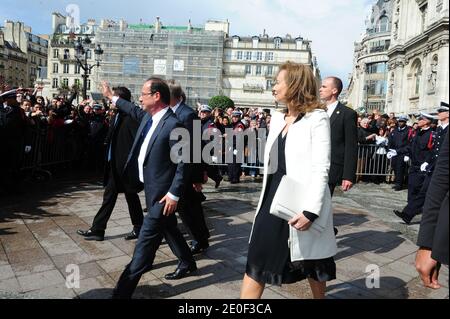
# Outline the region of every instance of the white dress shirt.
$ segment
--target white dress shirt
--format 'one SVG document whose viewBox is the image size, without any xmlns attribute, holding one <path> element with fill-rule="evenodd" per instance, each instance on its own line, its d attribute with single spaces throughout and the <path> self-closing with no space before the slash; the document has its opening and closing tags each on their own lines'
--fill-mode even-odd
<svg viewBox="0 0 450 319">
<path fill-rule="evenodd" d="M 171 109 L 173 112 L 175 114 L 177 110 L 180 106 L 182 102 L 180 101 L 179 103 L 172 107 L 171 108 Z"/>
<path fill-rule="evenodd" d="M 337 101 L 327 106 L 327 113 L 330 118 L 331 118 L 331 117 L 335 110 L 339 102 L 340 101 Z"/>
</svg>

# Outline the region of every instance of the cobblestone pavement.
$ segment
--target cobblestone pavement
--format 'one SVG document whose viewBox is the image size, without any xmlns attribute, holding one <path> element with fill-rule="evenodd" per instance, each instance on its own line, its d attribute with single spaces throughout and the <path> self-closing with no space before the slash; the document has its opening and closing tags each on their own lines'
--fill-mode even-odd
<svg viewBox="0 0 450 319">
<path fill-rule="evenodd" d="M 126 242 L 122 237 L 132 229 L 125 200 L 121 194 L 109 224 L 104 242 L 88 242 L 76 234 L 76 229 L 88 229 L 101 203 L 102 187 L 91 179 L 78 177 L 77 179 L 53 181 L 50 185 L 36 186 L 25 196 L 3 199 L 0 203 L 0 298 L 109 298 L 120 274 L 132 256 L 135 242 Z M 435 291 L 423 288 L 417 275 L 414 265 L 416 247 L 414 243 L 418 229 L 418 221 L 412 226 L 403 225 L 392 213 L 392 209 L 402 207 L 406 199 L 406 191 L 397 193 L 392 192 L 389 185 L 358 184 L 351 192 L 344 194 L 338 191 L 334 199 L 335 223 L 338 228 L 337 280 L 328 283 L 327 298 L 390 298 L 413 299 L 422 298 L 435 299 L 448 298 L 448 268 L 442 268 L 441 281 L 445 287 Z M 208 198 L 204 205 L 208 224 L 211 231 L 211 246 L 204 254 L 196 257 L 199 270 L 193 275 L 178 281 L 166 281 L 163 276 L 175 269 L 177 262 L 167 245 L 163 243 L 156 256 L 153 270 L 143 276 L 134 296 L 138 298 L 235 299 L 239 297 L 240 286 L 245 268 L 249 234 L 260 190 L 260 184 L 247 180 L 239 185 L 231 185 L 224 182 L 217 191 L 208 183 L 205 192 Z M 281 287 L 269 286 L 262 297 L 269 299 L 311 298 L 308 284 L 304 282 Z M 379 289 L 367 289 L 366 284 L 366 268 L 370 265 L 378 265 L 381 277 Z M 67 266 L 73 264 L 78 265 L 80 270 L 80 287 L 72 289 L 66 287 L 66 277 L 71 273 Z"/>
</svg>

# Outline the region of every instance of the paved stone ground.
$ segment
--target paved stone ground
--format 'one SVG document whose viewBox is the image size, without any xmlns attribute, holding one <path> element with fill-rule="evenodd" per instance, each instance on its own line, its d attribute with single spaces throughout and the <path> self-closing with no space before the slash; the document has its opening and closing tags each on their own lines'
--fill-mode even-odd
<svg viewBox="0 0 450 319">
<path fill-rule="evenodd" d="M 135 242 L 126 242 L 122 236 L 131 230 L 125 199 L 121 196 L 109 223 L 105 242 L 88 242 L 76 234 L 76 230 L 88 228 L 101 203 L 102 187 L 92 179 L 79 177 L 66 180 L 54 181 L 47 185 L 33 185 L 27 195 L 16 198 L 3 198 L 0 202 L 0 298 L 109 298 L 116 281 L 131 257 Z M 448 268 L 442 268 L 441 281 L 445 287 L 436 291 L 423 288 L 414 267 L 414 260 L 416 247 L 414 243 L 419 224 L 408 226 L 400 223 L 392 213 L 392 208 L 400 208 L 405 204 L 406 192 L 393 193 L 388 185 L 360 184 L 347 194 L 337 193 L 334 200 L 335 222 L 338 228 L 337 280 L 329 282 L 327 296 L 334 299 L 356 298 L 435 299 L 448 298 Z M 174 270 L 177 262 L 167 245 L 163 244 L 157 254 L 153 270 L 144 275 L 135 294 L 135 298 L 235 299 L 239 297 L 240 284 L 245 268 L 248 239 L 261 185 L 248 180 L 238 186 L 225 183 L 216 191 L 209 183 L 205 192 L 208 198 L 204 205 L 208 224 L 211 230 L 211 245 L 205 254 L 196 257 L 199 270 L 193 275 L 178 281 L 166 281 L 163 275 Z M 304 282 L 280 287 L 269 286 L 262 297 L 270 299 L 312 298 L 308 284 Z M 366 267 L 372 263 L 380 267 L 381 282 L 380 289 L 366 289 Z M 70 289 L 65 287 L 66 266 L 74 263 L 80 267 L 80 288 Z"/>
</svg>

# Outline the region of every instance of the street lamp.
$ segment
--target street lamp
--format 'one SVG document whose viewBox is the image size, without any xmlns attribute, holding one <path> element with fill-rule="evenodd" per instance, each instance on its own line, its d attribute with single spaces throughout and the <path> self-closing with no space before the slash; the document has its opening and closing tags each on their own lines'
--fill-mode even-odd
<svg viewBox="0 0 450 319">
<path fill-rule="evenodd" d="M 90 65 L 88 63 L 88 54 L 91 50 L 89 48 L 85 49 L 84 45 L 90 46 L 91 42 L 90 38 L 86 36 L 86 38 L 81 41 L 79 40 L 76 41 L 74 46 L 75 50 L 75 57 L 79 66 L 84 70 L 84 74 L 82 75 L 83 79 L 83 99 L 87 99 L 87 82 L 89 75 L 90 71 L 95 67 L 100 67 L 101 58 L 104 52 L 99 43 L 94 50 L 96 64 Z"/>
</svg>

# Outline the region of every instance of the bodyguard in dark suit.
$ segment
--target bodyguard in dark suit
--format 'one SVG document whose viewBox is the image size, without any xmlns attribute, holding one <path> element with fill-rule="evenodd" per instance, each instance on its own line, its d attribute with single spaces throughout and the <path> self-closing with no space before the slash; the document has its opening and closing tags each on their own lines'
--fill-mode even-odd
<svg viewBox="0 0 450 319">
<path fill-rule="evenodd" d="M 199 149 L 194 151 L 194 139 L 200 139 L 202 136 L 194 136 L 194 122 L 197 121 L 197 125 L 200 125 L 200 121 L 197 115 L 192 108 L 185 104 L 183 99 L 184 93 L 180 85 L 171 80 L 169 86 L 171 93 L 171 101 L 170 105 L 172 110 L 180 121 L 189 132 L 191 139 L 190 155 L 191 163 L 186 165 L 186 175 L 184 194 L 180 200 L 179 205 L 179 214 L 183 222 L 187 227 L 191 233 L 194 240 L 191 243 L 191 250 L 194 255 L 208 248 L 209 244 L 208 240 L 210 236 L 205 220 L 203 209 L 201 204 L 204 197 L 202 193 L 202 185 L 204 182 L 205 173 L 201 161 L 201 157 L 197 159 L 194 158 L 194 152 L 201 155 L 201 143 L 198 144 Z M 179 278 L 170 278 L 174 280 Z"/>
<path fill-rule="evenodd" d="M 136 133 L 140 123 L 125 113 L 120 111 L 113 117 L 105 143 L 107 147 L 106 162 L 104 181 L 105 188 L 102 205 L 95 217 L 92 225 L 90 229 L 86 231 L 78 229 L 77 233 L 85 237 L 86 240 L 95 240 L 100 241 L 104 240 L 104 234 L 109 220 L 115 205 L 119 193 L 124 193 L 128 206 L 129 212 L 133 226 L 133 230 L 124 239 L 129 240 L 136 239 L 143 223 L 143 212 L 138 194 L 143 188 L 142 183 L 137 180 L 132 180 L 128 174 L 122 174 L 130 151 L 136 136 Z M 114 89 L 115 95 L 129 102 L 131 101 L 131 93 L 127 88 L 119 87 Z"/>
<path fill-rule="evenodd" d="M 323 80 L 320 90 L 320 97 L 327 105 L 331 128 L 331 165 L 329 175 L 329 186 L 332 196 L 336 186 L 341 184 L 343 192 L 351 189 L 356 180 L 356 175 L 358 147 L 357 136 L 358 136 L 357 127 L 357 113 L 353 110 L 345 106 L 337 100 L 342 91 L 343 87 L 342 81 L 338 78 L 334 77 L 329 77 Z"/>
<path fill-rule="evenodd" d="M 423 215 L 417 243 L 420 248 L 416 257 L 416 267 L 420 274 L 425 286 L 436 289 L 440 288 L 438 278 L 440 263 L 449 265 L 449 167 L 449 134 L 447 132 L 435 169 L 426 197 L 425 203 L 423 209 Z"/>
<path fill-rule="evenodd" d="M 125 167 L 125 174 L 129 174 L 144 183 L 144 187 L 148 211 L 141 229 L 132 260 L 122 274 L 114 290 L 113 298 L 131 298 L 134 291 L 142 275 L 152 268 L 156 252 L 164 236 L 172 250 L 179 260 L 176 272 L 185 275 L 196 270 L 196 265 L 188 246 L 178 228 L 175 213 L 180 198 L 183 194 L 185 177 L 185 165 L 182 161 L 178 161 L 177 154 L 172 154 L 171 149 L 178 141 L 171 140 L 172 131 L 183 126 L 169 108 L 170 100 L 170 90 L 165 81 L 159 78 L 152 77 L 143 85 L 140 101 L 142 109 L 131 103 L 122 99 L 113 98 L 111 90 L 107 84 L 103 82 L 103 95 L 107 98 L 111 99 L 118 108 L 140 122 L 140 126 Z"/>
</svg>

